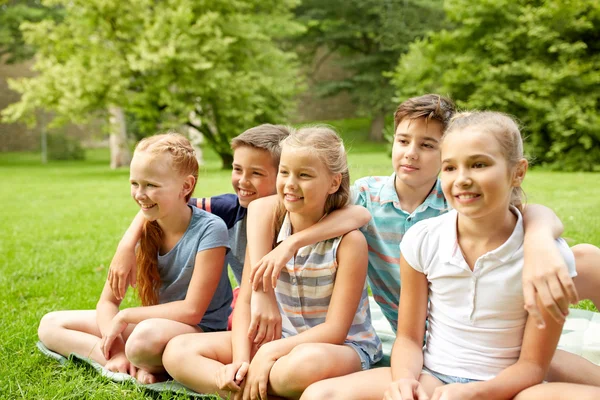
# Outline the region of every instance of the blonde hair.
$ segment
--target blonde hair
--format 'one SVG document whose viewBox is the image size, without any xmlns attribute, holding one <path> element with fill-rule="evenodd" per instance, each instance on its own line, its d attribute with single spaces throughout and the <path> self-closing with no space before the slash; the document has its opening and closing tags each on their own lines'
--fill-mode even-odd
<svg viewBox="0 0 600 400">
<path fill-rule="evenodd" d="M 158 297 L 161 281 L 158 266 L 158 256 L 163 237 L 162 230 L 157 222 L 146 220 L 143 225 L 140 243 L 136 250 L 136 261 L 138 270 L 137 283 L 137 292 L 143 306 L 158 304 Z M 175 132 L 164 133 L 145 138 L 138 143 L 135 149 L 135 153 L 142 152 L 152 154 L 170 154 L 170 162 L 172 169 L 182 176 L 192 175 L 195 179 L 192 188 L 185 198 L 186 202 L 190 199 L 194 190 L 198 176 L 198 164 L 194 150 L 187 138 Z"/>
<path fill-rule="evenodd" d="M 328 195 L 325 203 L 324 210 L 326 214 L 341 208 L 348 204 L 350 197 L 350 182 L 349 173 L 345 148 L 342 140 L 332 128 L 325 126 L 317 125 L 300 128 L 296 131 L 292 131 L 281 143 L 281 148 L 287 147 L 297 149 L 309 149 L 312 154 L 316 155 L 327 169 L 331 175 L 340 174 L 341 178 L 340 186 L 336 192 Z M 274 247 L 276 244 L 276 240 L 280 228 L 285 216 L 286 210 L 280 201 L 275 214 L 274 223 L 275 238 L 274 236 Z"/>
<path fill-rule="evenodd" d="M 284 139 L 289 136 L 290 132 L 295 131 L 292 127 L 281 125 L 263 124 L 244 131 L 244 132 L 231 140 L 231 147 L 234 151 L 238 148 L 244 146 L 265 150 L 269 152 L 272 158 L 275 168 L 278 168 L 281 152 L 280 142 Z"/>
<path fill-rule="evenodd" d="M 468 111 L 455 114 L 451 120 L 442 140 L 452 132 L 476 128 L 495 137 L 500 146 L 501 151 L 507 162 L 510 168 L 515 167 L 520 160 L 525 159 L 523 142 L 518 123 L 510 116 L 501 112 L 485 111 Z M 526 197 L 522 187 L 514 187 L 511 194 L 510 204 L 518 208 L 522 211 L 523 204 Z"/>
</svg>

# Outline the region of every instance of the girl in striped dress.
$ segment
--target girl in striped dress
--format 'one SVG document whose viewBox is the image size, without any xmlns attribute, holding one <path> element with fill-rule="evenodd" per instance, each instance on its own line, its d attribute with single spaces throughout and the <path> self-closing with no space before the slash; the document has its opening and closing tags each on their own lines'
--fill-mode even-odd
<svg viewBox="0 0 600 400">
<path fill-rule="evenodd" d="M 245 268 L 242 287 L 233 318 L 233 331 L 180 336 L 168 344 L 163 360 L 167 371 L 176 379 L 195 390 L 205 393 L 218 392 L 221 396 L 248 399 L 264 399 L 269 395 L 287 398 L 299 398 L 306 387 L 317 381 L 367 369 L 382 358 L 381 344 L 371 324 L 366 286 L 367 246 L 363 235 L 357 230 L 345 235 L 300 248 L 282 271 L 275 292 L 282 319 L 282 337 L 258 347 L 248 338 L 251 304 L 250 268 Z M 329 213 L 346 205 L 349 199 L 349 176 L 344 146 L 336 133 L 325 126 L 299 129 L 283 141 L 276 197 L 255 200 L 249 207 L 249 224 L 260 215 L 263 207 L 277 207 L 271 235 L 248 237 L 247 265 L 258 259 L 291 234 L 312 226 Z"/>
</svg>

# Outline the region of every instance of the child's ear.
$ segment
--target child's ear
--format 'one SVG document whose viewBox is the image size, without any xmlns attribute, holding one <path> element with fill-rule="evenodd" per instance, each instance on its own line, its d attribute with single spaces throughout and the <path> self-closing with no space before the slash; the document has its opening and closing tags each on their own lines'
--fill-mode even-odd
<svg viewBox="0 0 600 400">
<path fill-rule="evenodd" d="M 195 187 L 196 179 L 193 175 L 188 175 L 184 180 L 182 188 L 181 193 L 184 198 L 189 194 L 190 194 L 194 187 Z"/>
<path fill-rule="evenodd" d="M 525 159 L 521 159 L 517 164 L 515 170 L 512 183 L 514 187 L 520 187 L 525 177 L 528 167 L 528 161 Z"/>
<path fill-rule="evenodd" d="M 341 184 L 342 176 L 339 172 L 338 174 L 333 175 L 333 178 L 331 182 L 331 186 L 328 192 L 328 194 L 332 194 L 337 192 Z"/>
</svg>

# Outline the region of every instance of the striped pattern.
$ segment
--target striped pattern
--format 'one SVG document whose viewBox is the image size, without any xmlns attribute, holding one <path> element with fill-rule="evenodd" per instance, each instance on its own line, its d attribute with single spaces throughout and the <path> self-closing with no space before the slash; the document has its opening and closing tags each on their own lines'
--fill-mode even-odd
<svg viewBox="0 0 600 400">
<path fill-rule="evenodd" d="M 374 298 L 394 331 L 397 327 L 399 298 L 401 282 L 399 269 L 400 251 L 400 243 L 406 231 L 413 225 L 422 220 L 440 215 L 447 211 L 449 207 L 442 193 L 440 181 L 438 180 L 425 200 L 414 212 L 410 214 L 401 209 L 399 200 L 395 187 L 395 173 L 388 177 L 367 177 L 358 179 L 353 186 L 353 196 L 355 204 L 364 206 L 371 212 L 372 218 L 368 225 L 361 229 L 368 243 L 369 255 L 368 281 Z"/>
<path fill-rule="evenodd" d="M 282 315 L 282 326 L 283 338 L 303 332 L 324 322 L 326 318 L 334 287 L 337 270 L 336 252 L 342 236 L 300 248 L 295 257 L 290 260 L 281 272 L 275 291 Z M 381 343 L 372 326 L 367 291 L 365 284 L 360 302 L 345 343 L 351 343 L 365 352 L 369 357 L 371 364 L 378 362 L 382 357 L 382 348 Z M 287 215 L 278 236 L 279 243 L 291 235 L 291 224 Z"/>
</svg>

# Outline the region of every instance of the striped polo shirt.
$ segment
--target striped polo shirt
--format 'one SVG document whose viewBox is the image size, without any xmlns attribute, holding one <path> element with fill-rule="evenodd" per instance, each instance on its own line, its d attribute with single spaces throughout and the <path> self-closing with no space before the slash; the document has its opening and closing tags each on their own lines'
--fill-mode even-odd
<svg viewBox="0 0 600 400">
<path fill-rule="evenodd" d="M 397 327 L 401 283 L 399 266 L 400 256 L 400 243 L 404 234 L 411 226 L 420 221 L 443 214 L 450 209 L 441 190 L 441 183 L 439 178 L 424 202 L 411 213 L 402 210 L 395 187 L 395 173 L 390 176 L 361 178 L 356 181 L 352 188 L 354 203 L 363 206 L 369 210 L 372 216 L 371 221 L 365 226 L 361 230 L 367 240 L 369 252 L 368 281 L 374 298 L 381 308 L 384 315 L 395 332 Z"/>
<path fill-rule="evenodd" d="M 324 322 L 326 317 L 332 294 L 338 266 L 337 262 L 336 253 L 343 236 L 323 241 L 300 248 L 294 257 L 287 262 L 286 266 L 282 270 L 275 291 L 282 317 L 282 337 L 288 337 L 301 333 Z M 345 343 L 349 344 L 360 349 L 369 356 L 371 364 L 378 362 L 382 357 L 382 345 L 371 324 L 371 317 L 368 300 L 366 281 L 361 299 Z M 283 223 L 277 239 L 278 243 L 284 240 L 292 234 L 292 228 L 288 213 Z"/>
</svg>

